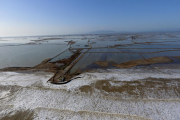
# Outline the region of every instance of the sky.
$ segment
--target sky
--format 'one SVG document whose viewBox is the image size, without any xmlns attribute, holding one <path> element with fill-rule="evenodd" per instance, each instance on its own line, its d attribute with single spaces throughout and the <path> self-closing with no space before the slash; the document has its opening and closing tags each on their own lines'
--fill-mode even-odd
<svg viewBox="0 0 180 120">
<path fill-rule="evenodd" d="M 46 35 L 52 35 L 75 34 L 80 34 L 89 33 L 95 31 L 107 31 L 109 30 L 119 32 L 133 32 L 156 31 L 161 31 L 165 30 L 169 31 L 174 30 L 180 30 L 180 0 L 0 0 L 0 36 L 23 36 Z"/>
</svg>

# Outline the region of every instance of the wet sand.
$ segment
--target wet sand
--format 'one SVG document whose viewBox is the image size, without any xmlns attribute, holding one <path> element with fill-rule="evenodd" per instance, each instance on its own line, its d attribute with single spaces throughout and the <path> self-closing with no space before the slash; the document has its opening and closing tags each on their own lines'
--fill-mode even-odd
<svg viewBox="0 0 180 120">
<path fill-rule="evenodd" d="M 122 81 L 104 80 L 100 80 L 96 82 L 89 85 L 86 85 L 79 88 L 80 91 L 83 92 L 87 93 L 92 94 L 97 90 L 101 91 L 101 94 L 105 96 L 112 96 L 120 98 L 124 96 L 121 95 L 123 95 L 127 97 L 131 97 L 135 99 L 148 99 L 149 97 L 149 95 L 153 95 L 153 98 L 159 99 L 163 99 L 164 98 L 162 95 L 163 91 L 167 91 L 166 93 L 166 97 L 167 99 L 172 97 L 172 96 L 177 98 L 178 100 L 180 93 L 180 89 L 179 87 L 180 83 L 180 79 L 169 79 L 163 78 L 165 79 L 159 78 L 160 79 L 148 77 L 150 78 L 136 80 L 138 81 Z M 171 86 L 168 85 L 171 84 Z M 173 96 L 172 94 L 173 92 Z"/>
<path fill-rule="evenodd" d="M 33 120 L 34 119 L 34 115 L 32 111 L 28 110 L 24 111 L 16 111 L 15 113 L 11 112 L 14 114 L 10 115 L 9 116 L 10 113 L 7 115 L 1 118 L 1 120 Z"/>
<path fill-rule="evenodd" d="M 115 65 L 117 67 L 126 68 L 135 66 L 140 65 L 147 65 L 159 63 L 164 63 L 173 62 L 173 60 L 171 58 L 167 57 L 153 57 L 155 58 L 143 59 L 137 60 L 126 62 L 121 64 Z"/>
</svg>

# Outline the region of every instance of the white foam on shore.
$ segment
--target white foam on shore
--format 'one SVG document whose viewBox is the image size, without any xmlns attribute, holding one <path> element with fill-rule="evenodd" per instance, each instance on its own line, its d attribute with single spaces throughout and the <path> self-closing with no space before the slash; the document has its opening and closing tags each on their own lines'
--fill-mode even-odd
<svg viewBox="0 0 180 120">
<path fill-rule="evenodd" d="M 0 72 L 0 85 L 6 86 L 9 85 L 15 85 L 21 88 L 10 96 L 6 97 L 8 93 L 1 93 L 4 95 L 4 99 L 1 100 L 1 109 L 4 106 L 14 106 L 10 108 L 16 110 L 25 109 L 29 109 L 34 110 L 36 114 L 35 119 L 65 119 L 79 119 L 77 120 L 86 119 L 146 119 L 144 118 L 157 120 L 166 119 L 180 119 L 179 113 L 180 109 L 180 99 L 137 99 L 121 98 L 110 96 L 104 96 L 97 92 L 90 94 L 82 93 L 75 90 L 80 87 L 86 85 L 90 85 L 100 80 L 126 81 L 130 81 L 139 80 L 151 77 L 154 78 L 164 78 L 168 79 L 175 78 L 173 79 L 180 78 L 180 70 L 165 69 L 167 70 L 152 70 L 144 69 L 140 70 L 132 69 L 116 69 L 112 70 L 108 70 L 102 73 L 84 73 L 80 75 L 82 78 L 75 79 L 67 84 L 61 85 L 54 85 L 46 82 L 46 81 L 54 75 L 46 72 L 26 73 L 4 72 Z M 9 108 L 5 111 L 2 109 L 0 112 L 0 114 L 9 114 Z"/>
</svg>

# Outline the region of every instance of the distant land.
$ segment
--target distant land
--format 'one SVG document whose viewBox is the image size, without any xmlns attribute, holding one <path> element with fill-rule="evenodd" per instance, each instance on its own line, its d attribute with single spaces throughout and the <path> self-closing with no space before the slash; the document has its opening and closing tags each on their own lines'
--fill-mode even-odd
<svg viewBox="0 0 180 120">
<path fill-rule="evenodd" d="M 59 36 L 64 35 L 82 35 L 86 34 L 84 35 L 89 34 L 116 34 L 120 33 L 124 34 L 128 33 L 126 34 L 142 33 L 159 33 L 164 32 L 162 33 L 167 32 L 180 32 L 180 28 L 175 28 L 171 29 L 161 29 L 153 30 L 139 31 L 120 31 L 106 30 L 99 30 L 85 33 L 81 33 L 67 34 L 56 34 L 52 35 L 54 34 L 44 35 L 29 35 L 15 36 L 1 36 L 0 34 L 0 38 L 7 37 L 28 37 L 37 36 L 35 37 L 39 36 L 37 37 L 48 36 L 57 36 L 61 35 Z"/>
<path fill-rule="evenodd" d="M 115 33 L 113 34 L 118 33 L 147 33 L 151 32 L 149 33 L 154 32 L 180 32 L 180 29 L 178 28 L 174 29 L 164 29 L 152 30 L 140 31 L 134 32 L 136 31 L 120 31 L 106 30 L 100 30 L 86 33 L 84 34 L 111 34 Z"/>
<path fill-rule="evenodd" d="M 87 34 L 101 34 L 114 33 L 118 33 L 116 31 L 108 30 L 101 30 L 97 31 L 90 32 Z"/>
</svg>

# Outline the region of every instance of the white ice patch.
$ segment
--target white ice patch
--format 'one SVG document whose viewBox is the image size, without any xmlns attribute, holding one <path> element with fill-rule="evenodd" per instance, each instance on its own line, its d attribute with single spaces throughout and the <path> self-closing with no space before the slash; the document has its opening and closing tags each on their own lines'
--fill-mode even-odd
<svg viewBox="0 0 180 120">
<path fill-rule="evenodd" d="M 23 87 L 12 95 L 5 98 L 8 94 L 7 92 L 1 94 L 2 98 L 4 95 L 4 99 L 1 100 L 1 105 L 7 106 L 12 105 L 14 110 L 18 109 L 30 109 L 34 110 L 37 115 L 37 119 L 69 119 L 103 119 L 107 118 L 112 119 L 124 119 L 122 118 L 131 119 L 136 119 L 145 118 L 158 120 L 165 119 L 180 119 L 179 113 L 180 109 L 180 99 L 124 99 L 113 97 L 103 96 L 98 93 L 89 94 L 81 93 L 73 90 L 85 85 L 89 85 L 100 80 L 126 81 L 141 80 L 149 77 L 158 78 L 180 78 L 180 71 L 173 70 L 169 69 L 165 70 L 131 69 L 111 69 L 101 73 L 84 73 L 78 76 L 82 78 L 75 79 L 67 84 L 61 85 L 54 85 L 46 82 L 46 81 L 54 75 L 46 72 L 26 73 L 4 72 L 0 72 L 0 85 L 14 85 L 21 86 Z M 0 112 L 0 115 L 6 113 L 3 108 Z"/>
<path fill-rule="evenodd" d="M 26 73 L 6 72 L 0 72 L 0 84 L 3 85 L 16 85 L 24 87 L 31 86 L 35 86 L 33 87 L 39 86 L 37 87 L 41 86 L 46 88 L 59 89 L 65 89 L 68 91 L 85 85 L 89 85 L 99 80 L 104 80 L 123 81 L 130 81 L 139 80 L 151 77 L 152 78 L 164 78 L 168 79 L 172 78 L 177 79 L 175 78 L 180 78 L 180 70 L 178 69 L 161 69 L 157 70 L 139 69 L 109 69 L 109 70 L 103 73 L 84 73 L 78 76 L 82 78 L 75 79 L 68 83 L 69 84 L 58 85 L 54 85 L 46 82 L 54 75 L 51 73 L 45 73 L 41 72 L 33 73 Z"/>
<path fill-rule="evenodd" d="M 10 91 L 1 91 L 0 94 L 0 99 L 3 98 L 7 97 L 10 93 Z"/>
<path fill-rule="evenodd" d="M 171 78 L 176 79 L 180 78 L 180 71 L 179 69 L 175 70 L 169 69 L 163 70 L 159 70 L 151 71 L 153 70 L 148 70 L 124 69 L 109 69 L 108 72 L 100 73 L 84 73 L 79 76 L 83 78 L 76 79 L 67 84 L 61 86 L 67 88 L 67 89 L 71 89 L 79 87 L 85 85 L 90 85 L 90 84 L 95 82 L 99 80 L 105 80 L 122 81 L 128 81 L 141 80 L 147 78 L 164 78 L 169 79 Z M 174 72 L 175 71 L 177 72 Z"/>
<path fill-rule="evenodd" d="M 48 83 L 47 82 L 53 75 L 53 73 L 40 72 L 32 73 L 24 73 L 8 72 L 0 72 L 0 84 L 3 85 L 16 85 L 24 87 L 32 86 L 35 83 L 41 81 L 44 83 Z"/>
</svg>

